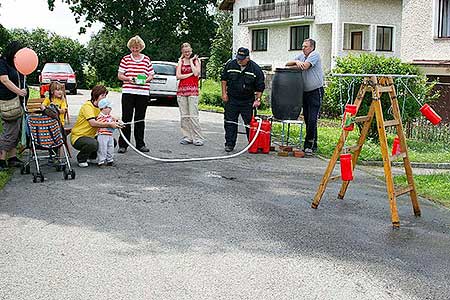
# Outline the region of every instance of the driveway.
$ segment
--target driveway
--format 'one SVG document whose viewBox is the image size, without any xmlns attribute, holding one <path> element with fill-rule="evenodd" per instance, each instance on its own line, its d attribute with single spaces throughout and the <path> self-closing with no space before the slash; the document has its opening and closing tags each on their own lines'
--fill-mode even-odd
<svg viewBox="0 0 450 300">
<path fill-rule="evenodd" d="M 228 160 L 171 164 L 154 162 L 129 151 L 123 155 L 116 154 L 117 167 L 76 169 L 76 180 L 64 181 L 61 174 L 44 167 L 46 182 L 33 184 L 30 175 L 15 174 L 0 195 L 0 299 L 281 299 L 450 299 L 450 212 L 421 198 L 422 218 L 415 218 L 408 196 L 397 199 L 402 228 L 394 231 L 391 226 L 385 183 L 357 169 L 345 199 L 337 200 L 339 182 L 330 184 L 317 211 L 309 207 L 328 163 L 316 158 L 283 158 L 273 154 L 244 155 Z M 200 118 L 208 142 L 202 147 L 180 145 L 178 108 L 148 107 L 146 127 L 146 141 L 153 156 L 175 158 L 225 155 L 223 148 L 223 115 L 202 112 Z M 76 116 L 81 100 L 89 98 L 85 91 L 79 91 L 85 95 L 69 96 L 69 112 Z M 114 104 L 113 113 L 120 114 L 118 93 L 109 93 Z M 245 147 L 244 136 L 240 135 L 238 149 Z"/>
</svg>

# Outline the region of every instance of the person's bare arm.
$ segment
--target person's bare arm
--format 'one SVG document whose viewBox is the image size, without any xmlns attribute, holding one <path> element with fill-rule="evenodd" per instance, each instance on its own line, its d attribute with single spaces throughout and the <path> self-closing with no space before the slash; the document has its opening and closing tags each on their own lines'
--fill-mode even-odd
<svg viewBox="0 0 450 300">
<path fill-rule="evenodd" d="M 224 102 L 227 102 L 228 101 L 227 88 L 227 81 L 223 81 L 222 79 L 221 83 L 221 87 L 222 93 L 221 97 Z"/>
<path fill-rule="evenodd" d="M 119 124 L 116 122 L 100 122 L 92 118 L 93 119 L 89 119 L 88 121 L 91 126 L 97 128 L 120 128 Z"/>
<path fill-rule="evenodd" d="M 23 97 L 26 96 L 27 92 L 26 89 L 20 89 L 9 79 L 8 75 L 1 75 L 0 78 L 0 82 L 7 88 L 12 92 L 18 95 Z"/>
<path fill-rule="evenodd" d="M 120 81 L 127 82 L 134 82 L 134 78 L 129 76 L 127 76 L 122 72 L 118 72 L 118 78 Z"/>
</svg>

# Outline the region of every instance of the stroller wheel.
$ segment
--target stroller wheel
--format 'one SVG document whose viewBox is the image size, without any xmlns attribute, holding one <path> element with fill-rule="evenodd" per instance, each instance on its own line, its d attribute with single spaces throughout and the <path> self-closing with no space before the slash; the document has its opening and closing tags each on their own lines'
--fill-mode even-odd
<svg viewBox="0 0 450 300">
<path fill-rule="evenodd" d="M 36 183 L 37 181 L 37 175 L 33 173 L 33 183 Z"/>
<path fill-rule="evenodd" d="M 75 175 L 76 175 L 74 170 L 73 169 L 70 171 L 71 179 L 75 179 Z"/>
<path fill-rule="evenodd" d="M 41 173 L 43 172 L 39 172 L 38 174 L 37 172 L 37 177 L 39 177 L 40 181 L 40 182 L 44 182 L 44 178 L 45 179 L 43 174 Z"/>
<path fill-rule="evenodd" d="M 69 171 L 66 169 L 64 169 L 63 172 L 64 180 L 68 180 L 69 175 Z"/>
</svg>

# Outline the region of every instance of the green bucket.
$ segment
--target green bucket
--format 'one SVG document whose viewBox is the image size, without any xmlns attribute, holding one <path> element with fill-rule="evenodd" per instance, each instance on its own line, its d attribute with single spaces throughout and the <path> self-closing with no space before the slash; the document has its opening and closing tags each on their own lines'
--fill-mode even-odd
<svg viewBox="0 0 450 300">
<path fill-rule="evenodd" d="M 144 74 L 138 74 L 135 80 L 135 83 L 139 85 L 144 85 L 146 82 L 147 76 Z"/>
</svg>

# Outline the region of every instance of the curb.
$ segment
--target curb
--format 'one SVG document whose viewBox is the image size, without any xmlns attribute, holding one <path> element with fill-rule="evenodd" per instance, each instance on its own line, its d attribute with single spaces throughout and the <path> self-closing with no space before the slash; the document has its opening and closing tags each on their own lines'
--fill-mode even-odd
<svg viewBox="0 0 450 300">
<path fill-rule="evenodd" d="M 429 163 L 411 162 L 411 167 L 415 168 L 436 169 L 450 169 L 450 163 Z M 366 166 L 376 166 L 383 167 L 383 162 L 381 161 L 358 161 L 358 165 L 359 164 Z M 400 162 L 391 162 L 392 166 L 397 167 L 402 167 L 404 163 Z"/>
<path fill-rule="evenodd" d="M 411 167 L 415 168 L 434 169 L 450 170 L 450 163 L 429 163 L 411 162 Z M 383 162 L 381 161 L 358 161 L 357 164 L 364 166 L 372 166 L 383 167 Z M 391 162 L 392 167 L 403 167 L 403 163 L 401 162 Z M 325 161 L 329 161 L 329 159 L 319 155 L 314 155 L 318 158 Z M 337 164 L 339 164 L 339 161 L 337 161 Z"/>
</svg>

